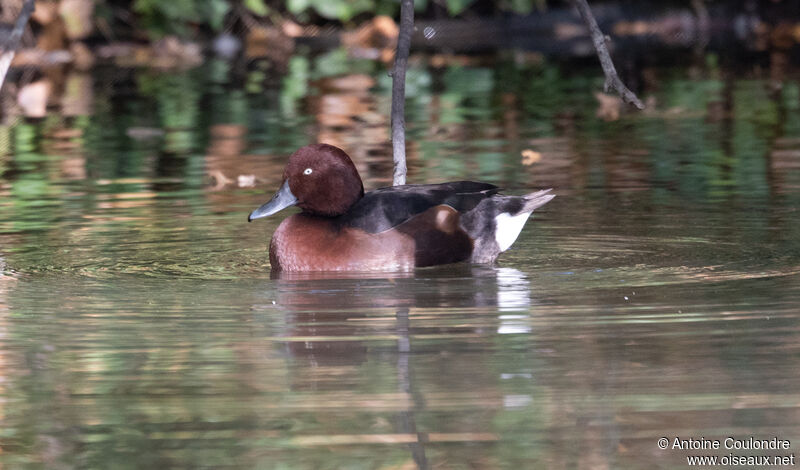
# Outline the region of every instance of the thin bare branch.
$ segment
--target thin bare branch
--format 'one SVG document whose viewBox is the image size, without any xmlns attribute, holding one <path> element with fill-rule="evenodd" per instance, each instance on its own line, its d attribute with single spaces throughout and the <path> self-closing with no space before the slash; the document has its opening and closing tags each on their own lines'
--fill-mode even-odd
<svg viewBox="0 0 800 470">
<path fill-rule="evenodd" d="M 34 0 L 26 0 L 21 9 L 11 33 L 0 43 L 0 89 L 1 89 L 11 62 L 12 61 L 25 27 L 34 9 Z"/>
<path fill-rule="evenodd" d="M 625 102 L 632 104 L 639 109 L 644 109 L 644 105 L 634 93 L 626 87 L 619 77 L 609 53 L 606 44 L 606 36 L 602 33 L 594 16 L 586 0 L 571 0 L 589 31 L 597 54 L 601 64 L 605 77 L 605 81 L 604 88 L 606 92 L 613 89 L 622 97 Z"/>
<path fill-rule="evenodd" d="M 404 111 L 405 99 L 405 79 L 414 19 L 413 0 L 401 0 L 400 26 L 394 65 L 392 73 L 392 98 L 391 121 L 394 168 L 393 175 L 393 185 L 405 185 L 407 169 L 406 160 L 405 127 Z"/>
</svg>

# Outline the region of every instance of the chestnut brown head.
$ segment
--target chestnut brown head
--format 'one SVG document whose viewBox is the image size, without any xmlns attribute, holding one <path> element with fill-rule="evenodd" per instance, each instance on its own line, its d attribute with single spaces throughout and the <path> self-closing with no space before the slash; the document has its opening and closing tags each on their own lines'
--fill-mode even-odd
<svg viewBox="0 0 800 470">
<path fill-rule="evenodd" d="M 357 170 L 349 157 L 343 150 L 329 144 L 315 144 L 300 148 L 290 158 L 283 175 L 283 184 L 271 200 L 251 213 L 248 220 L 268 216 L 292 205 L 296 205 L 309 214 L 333 217 L 343 214 L 364 195 L 363 185 Z"/>
</svg>

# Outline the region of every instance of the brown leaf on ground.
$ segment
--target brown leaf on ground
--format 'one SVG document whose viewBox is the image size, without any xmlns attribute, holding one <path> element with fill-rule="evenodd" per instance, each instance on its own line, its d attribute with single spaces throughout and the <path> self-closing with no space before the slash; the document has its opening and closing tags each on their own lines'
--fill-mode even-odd
<svg viewBox="0 0 800 470">
<path fill-rule="evenodd" d="M 366 57 L 379 59 L 385 63 L 390 63 L 393 59 L 399 30 L 398 26 L 393 19 L 387 16 L 377 16 L 371 21 L 365 24 L 353 32 L 347 32 L 342 34 L 342 43 L 349 48 L 351 55 L 359 57 Z"/>
<path fill-rule="evenodd" d="M 371 21 L 358 28 L 356 31 L 343 34 L 342 41 L 345 45 L 352 47 L 371 48 L 379 49 L 386 48 L 395 49 L 399 30 L 397 25 L 393 19 L 387 16 L 377 16 Z"/>
<path fill-rule="evenodd" d="M 293 37 L 287 36 L 281 28 L 265 26 L 258 26 L 249 30 L 245 40 L 245 56 L 250 59 L 257 58 L 266 58 L 277 64 L 285 64 L 294 51 L 295 43 Z"/>
</svg>

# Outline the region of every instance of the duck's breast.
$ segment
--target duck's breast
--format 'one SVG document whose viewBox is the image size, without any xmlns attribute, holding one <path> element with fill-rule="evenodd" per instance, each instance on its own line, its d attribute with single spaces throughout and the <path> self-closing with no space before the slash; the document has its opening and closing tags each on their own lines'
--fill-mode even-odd
<svg viewBox="0 0 800 470">
<path fill-rule="evenodd" d="M 273 270 L 296 271 L 367 271 L 378 270 L 397 271 L 414 269 L 414 247 L 413 240 L 404 234 L 392 230 L 376 234 L 371 234 L 359 229 L 338 226 L 332 219 L 296 214 L 284 220 L 273 235 L 270 245 L 270 262 Z"/>
</svg>

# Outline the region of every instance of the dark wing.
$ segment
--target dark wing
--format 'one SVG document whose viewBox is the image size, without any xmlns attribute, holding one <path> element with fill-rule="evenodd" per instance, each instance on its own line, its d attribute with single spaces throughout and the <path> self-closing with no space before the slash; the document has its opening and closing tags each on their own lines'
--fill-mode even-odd
<svg viewBox="0 0 800 470">
<path fill-rule="evenodd" d="M 453 207 L 456 211 L 463 213 L 471 210 L 483 200 L 497 193 L 501 189 L 492 184 L 467 181 L 458 181 L 439 184 L 417 185 L 406 185 L 381 188 L 369 192 L 346 213 L 338 218 L 343 226 L 358 228 L 370 233 L 377 233 L 390 229 L 435 206 L 443 204 Z"/>
</svg>

